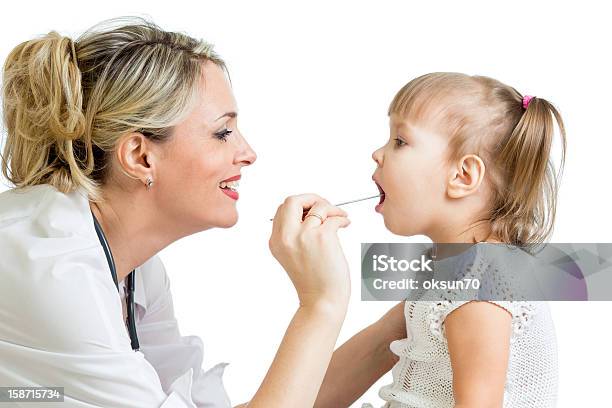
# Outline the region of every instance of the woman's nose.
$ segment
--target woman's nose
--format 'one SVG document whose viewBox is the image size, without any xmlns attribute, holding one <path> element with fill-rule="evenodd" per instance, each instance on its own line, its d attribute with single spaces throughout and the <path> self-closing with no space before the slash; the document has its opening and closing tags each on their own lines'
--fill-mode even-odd
<svg viewBox="0 0 612 408">
<path fill-rule="evenodd" d="M 236 156 L 235 161 L 242 164 L 246 165 L 250 165 L 254 163 L 257 159 L 257 155 L 251 147 L 243 137 L 242 144 L 241 148 Z"/>
</svg>

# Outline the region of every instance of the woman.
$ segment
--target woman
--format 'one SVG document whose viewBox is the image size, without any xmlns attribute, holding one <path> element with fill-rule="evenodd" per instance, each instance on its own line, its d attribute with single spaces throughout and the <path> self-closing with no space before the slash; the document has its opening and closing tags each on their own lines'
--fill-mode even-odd
<svg viewBox="0 0 612 408">
<path fill-rule="evenodd" d="M 74 41 L 55 32 L 17 45 L 8 56 L 4 68 L 3 107 L 7 136 L 1 169 L 16 188 L 0 194 L 0 273 L 3 279 L 0 288 L 0 383 L 4 386 L 64 386 L 64 407 L 226 407 L 231 404 L 221 381 L 224 364 L 202 371 L 202 342 L 195 336 L 180 336 L 174 315 L 168 279 L 157 252 L 184 236 L 216 227 L 229 228 L 237 222 L 235 183 L 244 167 L 254 164 L 256 155 L 237 129 L 236 105 L 221 58 L 206 43 L 178 33 L 167 32 L 141 19 L 114 27 L 96 26 Z M 248 407 L 313 407 L 346 312 L 350 290 L 347 264 L 335 232 L 349 224 L 346 213 L 315 194 L 289 197 L 276 211 L 269 247 L 295 285 L 300 303 L 267 374 Z M 320 401 L 334 401 L 329 380 Z M 123 321 L 131 307 L 136 307 L 127 331 Z M 362 391 L 373 378 L 366 379 L 349 396 Z"/>
</svg>

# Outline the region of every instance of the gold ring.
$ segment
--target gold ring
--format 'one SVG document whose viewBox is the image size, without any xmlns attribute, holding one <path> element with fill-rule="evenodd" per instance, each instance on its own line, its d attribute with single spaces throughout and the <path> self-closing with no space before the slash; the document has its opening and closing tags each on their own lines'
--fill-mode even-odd
<svg viewBox="0 0 612 408">
<path fill-rule="evenodd" d="M 309 217 L 310 216 L 314 216 L 320 219 L 322 225 L 323 221 L 324 223 L 324 219 L 321 215 L 314 213 L 308 213 L 310 214 L 306 215 L 305 219 Z"/>
</svg>

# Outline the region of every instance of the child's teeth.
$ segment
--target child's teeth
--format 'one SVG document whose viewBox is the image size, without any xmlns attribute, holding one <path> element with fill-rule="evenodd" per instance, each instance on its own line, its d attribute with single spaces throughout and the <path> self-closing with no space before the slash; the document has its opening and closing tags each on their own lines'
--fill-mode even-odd
<svg viewBox="0 0 612 408">
<path fill-rule="evenodd" d="M 220 185 L 221 188 L 226 188 L 227 185 L 226 182 L 221 182 Z"/>
</svg>

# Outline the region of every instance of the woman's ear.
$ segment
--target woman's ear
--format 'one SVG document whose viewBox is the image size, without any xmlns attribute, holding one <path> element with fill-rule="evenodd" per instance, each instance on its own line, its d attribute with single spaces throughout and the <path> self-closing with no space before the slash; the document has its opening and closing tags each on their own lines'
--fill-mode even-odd
<svg viewBox="0 0 612 408">
<path fill-rule="evenodd" d="M 155 153 L 151 148 L 151 142 L 145 136 L 138 132 L 132 132 L 120 137 L 116 151 L 116 158 L 118 163 L 119 169 L 124 174 L 135 180 L 139 180 L 144 181 L 148 177 L 155 179 L 154 172 L 154 159 Z"/>
<path fill-rule="evenodd" d="M 485 167 L 484 163 L 479 156 L 472 154 L 468 154 L 459 159 L 455 166 L 452 167 L 449 175 L 449 179 L 447 187 L 447 193 L 450 198 L 460 198 L 465 197 L 476 192 L 481 184 L 485 174 Z"/>
</svg>

